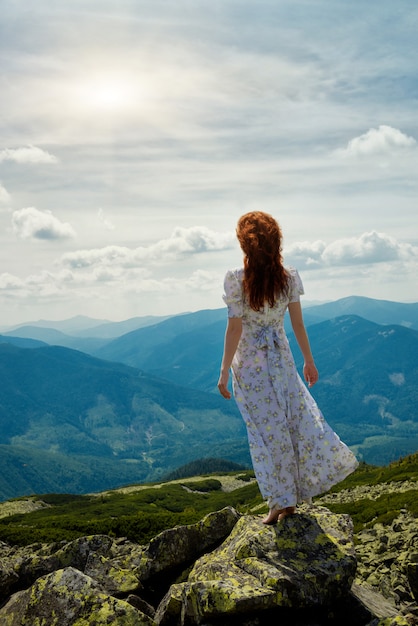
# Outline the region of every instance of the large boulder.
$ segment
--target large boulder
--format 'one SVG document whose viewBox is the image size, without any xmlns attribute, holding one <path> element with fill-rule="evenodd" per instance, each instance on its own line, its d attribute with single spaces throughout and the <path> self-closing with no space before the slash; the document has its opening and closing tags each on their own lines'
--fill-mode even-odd
<svg viewBox="0 0 418 626">
<path fill-rule="evenodd" d="M 101 593 L 117 597 L 130 597 L 130 603 L 137 607 L 145 607 L 148 615 L 152 615 L 154 611 L 142 596 L 157 603 L 164 594 L 178 569 L 193 564 L 197 557 L 220 544 L 228 535 L 241 515 L 230 506 L 221 510 L 211 513 L 195 524 L 180 526 L 164 531 L 151 540 L 149 544 L 141 546 L 125 539 L 115 539 L 102 535 L 84 537 L 62 544 L 35 544 L 24 547 L 11 547 L 4 544 L 0 545 L 1 564 L 0 569 L 0 602 L 6 600 L 10 594 L 34 585 L 35 591 L 40 583 L 47 575 L 61 570 L 74 572 L 79 571 L 86 575 L 86 580 L 94 581 Z M 11 621 L 10 615 L 16 615 L 15 608 L 11 614 L 10 601 L 5 609 L 0 609 L 0 622 L 7 613 L 8 624 L 20 626 L 19 617 Z M 144 590 L 144 584 L 151 581 L 153 585 Z M 20 596 L 16 595 L 13 600 L 13 605 Z M 158 585 L 154 584 L 158 577 Z M 52 586 L 52 594 L 56 587 Z M 20 607 L 23 600 L 19 600 Z"/>
<path fill-rule="evenodd" d="M 117 554 L 118 550 L 113 539 L 104 535 L 96 535 L 88 537 L 82 537 L 70 542 L 61 545 L 53 544 L 47 545 L 37 544 L 20 548 L 2 549 L 2 564 L 0 568 L 0 600 L 4 599 L 13 591 L 28 587 L 41 577 L 58 570 L 68 567 L 75 568 L 99 580 L 105 590 L 111 593 L 122 593 L 138 589 L 140 583 L 133 571 L 132 561 L 128 563 L 128 568 L 121 567 L 118 563 Z M 137 544 L 131 544 L 131 557 L 138 552 Z M 137 563 L 141 560 L 138 556 Z"/>
<path fill-rule="evenodd" d="M 239 513 L 231 507 L 226 507 L 221 510 L 207 515 L 200 521 L 195 524 L 184 526 L 179 526 L 163 531 L 150 541 L 142 555 L 141 561 L 136 571 L 139 579 L 144 582 L 153 577 L 166 573 L 193 562 L 197 557 L 211 550 L 221 543 L 230 533 L 240 517 Z"/>
<path fill-rule="evenodd" d="M 410 626 L 410 622 L 407 621 L 405 617 L 401 616 L 395 606 L 390 602 L 381 594 L 366 584 L 361 584 L 354 582 L 351 590 L 351 594 L 368 612 L 373 619 L 371 623 L 380 626 L 391 626 L 395 624 L 403 624 Z"/>
<path fill-rule="evenodd" d="M 101 587 L 94 580 L 72 567 L 68 567 L 50 574 L 37 580 L 30 589 L 16 593 L 0 611 L 0 618 L 2 626 L 32 626 L 36 624 L 51 626 L 70 626 L 90 624 L 97 626 L 150 626 L 154 624 L 153 620 L 126 602 L 103 593 Z"/>
<path fill-rule="evenodd" d="M 304 511 L 286 518 L 275 526 L 264 526 L 259 517 L 245 516 L 238 521 L 230 535 L 221 546 L 197 560 L 186 582 L 172 586 L 158 608 L 155 619 L 160 624 L 177 623 L 189 623 L 198 623 L 224 615 L 234 616 L 270 610 L 279 607 L 305 608 L 332 605 L 341 598 L 347 597 L 356 572 L 356 566 L 351 519 L 344 515 L 334 515 L 327 509 L 319 507 L 305 507 Z"/>
<path fill-rule="evenodd" d="M 101 626 L 107 624 L 118 626 L 182 626 L 199 624 L 203 626 L 264 626 L 273 623 L 287 623 L 293 626 L 400 626 L 406 623 L 390 600 L 385 600 L 375 587 L 352 585 L 356 567 L 351 521 L 348 516 L 332 514 L 328 509 L 317 506 L 305 506 L 273 527 L 262 525 L 261 516 L 240 514 L 230 507 L 210 514 L 194 525 L 180 526 L 162 532 L 145 545 L 139 545 L 125 538 L 114 539 L 101 535 L 80 538 L 66 543 L 20 547 L 0 544 L 0 592 L 4 605 L 0 610 L 0 626 Z M 412 577 L 416 544 L 410 543 L 408 566 Z"/>
</svg>

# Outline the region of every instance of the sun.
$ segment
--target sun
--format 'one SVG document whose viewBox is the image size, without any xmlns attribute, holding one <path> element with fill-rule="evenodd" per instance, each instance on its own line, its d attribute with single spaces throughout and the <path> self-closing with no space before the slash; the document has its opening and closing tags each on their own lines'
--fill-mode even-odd
<svg viewBox="0 0 418 626">
<path fill-rule="evenodd" d="M 138 89 L 133 80 L 126 77 L 102 76 L 96 76 L 83 81 L 78 90 L 78 98 L 79 102 L 82 106 L 92 110 L 112 112 L 131 107 L 138 97 Z"/>
<path fill-rule="evenodd" d="M 96 105 L 99 108 L 110 109 L 121 108 L 132 102 L 133 94 L 133 87 L 121 81 L 104 81 L 92 86 L 90 97 L 91 103 Z"/>
</svg>

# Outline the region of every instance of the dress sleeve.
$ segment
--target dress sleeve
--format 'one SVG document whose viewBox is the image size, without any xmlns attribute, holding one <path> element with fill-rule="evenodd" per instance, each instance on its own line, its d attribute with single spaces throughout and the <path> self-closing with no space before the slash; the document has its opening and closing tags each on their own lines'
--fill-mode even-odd
<svg viewBox="0 0 418 626">
<path fill-rule="evenodd" d="M 290 276 L 289 289 L 289 302 L 297 302 L 300 300 L 300 296 L 304 294 L 304 290 L 303 286 L 302 281 L 298 272 L 295 268 L 291 267 L 287 269 Z"/>
<path fill-rule="evenodd" d="M 239 318 L 243 316 L 243 305 L 242 282 L 237 271 L 228 271 L 225 276 L 224 283 L 224 292 L 223 299 L 228 308 L 228 317 Z"/>
</svg>

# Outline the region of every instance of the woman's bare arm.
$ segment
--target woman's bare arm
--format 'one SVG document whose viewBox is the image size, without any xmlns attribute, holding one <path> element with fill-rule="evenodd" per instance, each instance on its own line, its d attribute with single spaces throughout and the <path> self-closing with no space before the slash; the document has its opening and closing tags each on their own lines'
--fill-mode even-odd
<svg viewBox="0 0 418 626">
<path fill-rule="evenodd" d="M 242 318 L 228 318 L 228 322 L 225 334 L 223 356 L 221 366 L 220 375 L 218 383 L 218 388 L 222 396 L 227 399 L 231 399 L 231 394 L 228 389 L 229 372 L 242 332 Z"/>
<path fill-rule="evenodd" d="M 308 383 L 309 387 L 313 386 L 318 381 L 318 372 L 314 362 L 308 337 L 305 326 L 300 302 L 293 302 L 288 305 L 289 314 L 294 333 L 304 359 L 304 364 L 303 371 L 305 379 Z"/>
</svg>

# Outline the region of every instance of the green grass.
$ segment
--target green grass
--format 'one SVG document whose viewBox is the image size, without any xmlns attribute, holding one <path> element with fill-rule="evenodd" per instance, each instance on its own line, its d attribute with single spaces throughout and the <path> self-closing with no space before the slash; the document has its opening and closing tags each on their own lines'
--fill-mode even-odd
<svg viewBox="0 0 418 626">
<path fill-rule="evenodd" d="M 413 516 L 418 517 L 418 488 L 399 493 L 386 493 L 374 500 L 363 498 L 349 503 L 326 503 L 327 508 L 336 513 L 344 513 L 350 515 L 353 520 L 355 533 L 372 526 L 376 523 L 389 524 L 397 517 L 402 509 L 407 509 Z M 398 460 L 385 467 L 368 465 L 362 462 L 357 470 L 340 483 L 330 490 L 330 493 L 336 493 L 345 489 L 351 489 L 355 487 L 405 481 L 418 481 L 418 452 L 407 457 Z"/>
<path fill-rule="evenodd" d="M 399 493 L 389 493 L 381 496 L 375 500 L 363 499 L 348 503 L 337 503 L 327 504 L 327 508 L 336 513 L 342 513 L 349 514 L 353 521 L 355 534 L 363 529 L 371 527 L 377 523 L 388 525 L 397 517 L 402 509 L 407 509 L 413 516 L 418 517 L 418 489 Z"/>
<path fill-rule="evenodd" d="M 151 487 L 130 494 L 116 493 L 99 496 L 77 496 L 58 494 L 51 494 L 37 498 L 52 506 L 29 513 L 9 516 L 0 520 L 0 540 L 19 545 L 27 545 L 34 542 L 68 541 L 80 536 L 94 534 L 107 534 L 111 536 L 123 536 L 139 543 L 147 542 L 160 531 L 181 524 L 193 524 L 209 513 L 229 505 L 244 513 L 254 506 L 262 502 L 258 487 L 254 482 L 228 493 L 221 491 L 219 481 L 212 479 L 205 479 L 187 483 L 188 491 L 179 484 L 168 484 L 159 488 Z"/>
<path fill-rule="evenodd" d="M 335 493 L 345 489 L 351 489 L 357 486 L 387 483 L 393 481 L 418 480 L 418 453 L 416 453 L 393 462 L 386 467 L 370 465 L 365 463 L 361 463 L 355 472 L 350 475 L 343 481 L 329 491 Z"/>
<path fill-rule="evenodd" d="M 143 485 L 141 489 L 127 493 L 113 491 L 96 496 L 88 495 L 50 494 L 34 497 L 50 506 L 28 513 L 10 516 L 0 519 L 0 541 L 18 545 L 26 545 L 36 542 L 68 541 L 84 535 L 99 534 L 128 538 L 139 543 L 144 543 L 163 530 L 181 524 L 193 524 L 207 514 L 231 505 L 243 513 L 248 513 L 263 502 L 256 481 L 249 482 L 253 475 L 251 470 L 244 472 L 231 472 L 224 475 L 239 478 L 243 486 L 230 492 L 222 492 L 220 477 L 208 475 L 199 477 L 191 481 L 170 482 L 162 485 Z M 390 524 L 403 508 L 418 518 L 418 488 L 402 493 L 386 493 L 374 500 L 364 498 L 348 503 L 334 503 L 325 505 L 333 512 L 349 514 L 353 518 L 355 533 L 376 523 Z M 361 464 L 356 471 L 331 491 L 335 492 L 364 485 L 384 484 L 393 481 L 418 480 L 418 453 L 384 467 Z"/>
</svg>

